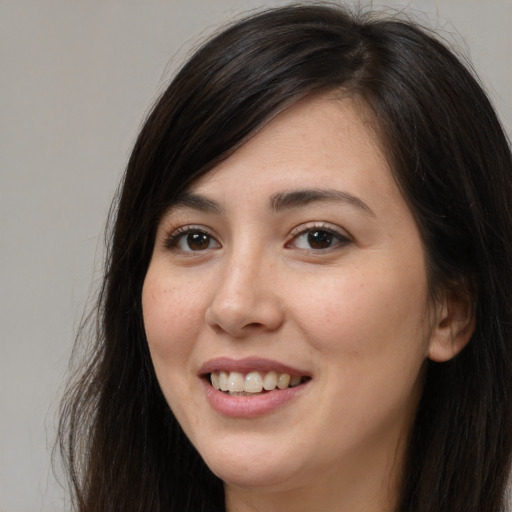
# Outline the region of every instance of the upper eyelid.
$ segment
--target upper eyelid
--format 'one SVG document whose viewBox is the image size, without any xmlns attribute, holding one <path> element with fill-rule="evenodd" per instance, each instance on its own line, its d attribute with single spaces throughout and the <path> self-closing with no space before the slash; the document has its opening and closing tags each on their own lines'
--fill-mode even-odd
<svg viewBox="0 0 512 512">
<path fill-rule="evenodd" d="M 177 226 L 174 228 L 169 229 L 169 234 L 180 233 L 192 231 L 201 231 L 210 234 L 211 229 L 204 225 L 191 223 L 192 224 L 181 224 Z"/>
<path fill-rule="evenodd" d="M 167 221 L 162 223 L 162 230 L 165 237 L 169 237 L 175 234 L 179 234 L 190 231 L 201 231 L 206 233 L 212 236 L 215 236 L 212 231 L 212 229 L 205 225 L 200 223 L 193 223 L 184 221 L 169 219 Z"/>
<path fill-rule="evenodd" d="M 294 228 L 290 231 L 290 235 L 295 238 L 295 237 L 313 229 L 316 229 L 328 231 L 341 237 L 352 239 L 351 234 L 347 230 L 340 227 L 336 225 L 326 221 L 311 221 L 299 225 Z"/>
<path fill-rule="evenodd" d="M 190 196 L 186 194 L 185 198 L 167 208 L 160 219 L 160 225 L 174 225 L 189 224 L 186 219 L 196 215 L 219 216 L 224 216 L 219 206 L 218 208 L 213 201 L 211 202 L 213 206 L 209 206 L 210 202 L 208 199 L 199 197 L 198 201 L 193 194 L 191 199 L 186 199 Z"/>
<path fill-rule="evenodd" d="M 163 238 L 163 242 L 164 248 L 168 249 L 172 247 L 177 238 L 183 235 L 193 232 L 200 232 L 204 233 L 209 236 L 215 240 L 221 245 L 221 244 L 218 238 L 210 229 L 205 226 L 197 224 L 183 224 L 175 227 L 169 227 L 164 231 Z"/>
<path fill-rule="evenodd" d="M 199 222 L 194 222 L 190 220 L 198 213 L 201 213 L 201 210 L 184 205 L 177 204 L 171 206 L 165 210 L 159 221 L 158 226 L 167 232 L 169 232 L 182 226 L 193 225 L 203 225 Z"/>
</svg>

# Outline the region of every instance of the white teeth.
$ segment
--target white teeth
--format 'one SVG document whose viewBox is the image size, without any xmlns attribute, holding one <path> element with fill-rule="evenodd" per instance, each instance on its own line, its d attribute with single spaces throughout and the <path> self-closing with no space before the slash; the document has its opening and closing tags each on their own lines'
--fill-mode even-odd
<svg viewBox="0 0 512 512">
<path fill-rule="evenodd" d="M 266 390 L 274 390 L 277 384 L 277 373 L 274 371 L 269 371 L 265 376 L 263 380 L 263 388 Z"/>
<path fill-rule="evenodd" d="M 244 383 L 244 391 L 251 393 L 258 393 L 262 391 L 263 387 L 262 377 L 259 372 L 253 371 L 255 372 L 248 373 L 245 378 Z"/>
<path fill-rule="evenodd" d="M 242 374 L 238 372 L 230 372 L 228 380 L 228 391 L 231 392 L 240 392 L 244 390 L 244 379 Z"/>
<path fill-rule="evenodd" d="M 291 379 L 289 374 L 280 374 L 278 378 L 277 385 L 278 388 L 280 389 L 284 389 L 288 387 Z"/>
<path fill-rule="evenodd" d="M 274 371 L 268 371 L 263 378 L 261 373 L 257 371 L 250 372 L 245 374 L 238 372 L 215 371 L 210 374 L 210 380 L 213 387 L 218 390 L 231 393 L 250 393 L 255 394 L 260 393 L 264 390 L 271 391 L 277 388 L 284 389 L 297 386 L 303 382 L 303 377 L 295 375 L 292 378 L 289 374 L 283 373 L 279 374 Z"/>
<path fill-rule="evenodd" d="M 219 389 L 222 391 L 228 391 L 228 376 L 227 372 L 221 371 L 219 373 Z"/>
<path fill-rule="evenodd" d="M 218 390 L 220 389 L 220 377 L 218 372 L 214 372 L 210 374 L 211 382 L 211 383 L 214 388 Z"/>
</svg>

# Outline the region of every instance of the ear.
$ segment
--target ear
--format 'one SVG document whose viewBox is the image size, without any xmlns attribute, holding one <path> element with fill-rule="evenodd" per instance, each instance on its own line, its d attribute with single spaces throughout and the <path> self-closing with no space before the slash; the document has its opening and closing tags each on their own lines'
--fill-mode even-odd
<svg viewBox="0 0 512 512">
<path fill-rule="evenodd" d="M 429 345 L 428 354 L 428 358 L 437 362 L 444 362 L 449 360 L 456 356 L 468 343 L 475 329 L 475 322 L 474 311 L 471 300 L 467 295 L 463 296 L 455 292 L 446 291 L 444 299 L 438 305 L 436 309 L 436 316 Z"/>
</svg>

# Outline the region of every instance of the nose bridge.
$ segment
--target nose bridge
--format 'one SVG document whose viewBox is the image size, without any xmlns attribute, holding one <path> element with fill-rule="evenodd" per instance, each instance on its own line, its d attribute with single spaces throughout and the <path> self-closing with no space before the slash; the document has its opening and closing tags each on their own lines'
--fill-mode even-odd
<svg viewBox="0 0 512 512">
<path fill-rule="evenodd" d="M 236 337 L 242 337 L 255 329 L 266 330 L 276 330 L 282 321 L 283 309 L 278 296 L 276 287 L 276 264 L 269 252 L 260 244 L 251 241 L 244 243 L 235 244 L 226 256 L 209 306 L 206 313 L 206 321 L 213 327 L 226 332 Z"/>
</svg>

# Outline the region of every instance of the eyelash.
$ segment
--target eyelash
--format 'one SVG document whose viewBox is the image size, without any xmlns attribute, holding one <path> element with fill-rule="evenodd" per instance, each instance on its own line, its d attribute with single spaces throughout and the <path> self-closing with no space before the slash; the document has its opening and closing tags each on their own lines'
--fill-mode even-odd
<svg viewBox="0 0 512 512">
<path fill-rule="evenodd" d="M 208 246 L 211 242 L 213 240 L 220 246 L 213 236 L 202 226 L 187 225 L 189 226 L 182 226 L 176 229 L 166 238 L 165 243 L 165 248 L 170 249 L 181 250 L 182 252 L 201 252 L 206 249 L 200 249 L 197 251 L 191 249 L 187 250 L 181 249 L 177 245 L 188 235 L 196 234 L 199 235 L 205 235 L 208 239 Z"/>
<path fill-rule="evenodd" d="M 349 236 L 323 223 L 311 223 L 309 224 L 303 225 L 296 228 L 291 233 L 293 237 L 291 241 L 286 244 L 287 248 L 292 247 L 293 243 L 305 235 L 309 235 L 315 232 L 320 233 L 327 234 L 331 239 L 328 247 L 318 248 L 306 248 L 296 247 L 300 250 L 312 252 L 324 252 L 332 250 L 340 246 L 344 246 L 352 242 Z M 331 245 L 332 239 L 338 239 L 337 242 Z"/>
<path fill-rule="evenodd" d="M 181 252 L 200 253 L 208 249 L 216 249 L 222 246 L 204 227 L 200 226 L 189 225 L 187 226 L 182 226 L 174 230 L 166 239 L 164 243 L 166 249 L 180 250 Z M 285 248 L 293 248 L 295 242 L 305 235 L 310 235 L 315 232 L 324 234 L 323 240 L 320 238 L 320 244 L 326 240 L 325 233 L 330 238 L 328 247 L 315 248 L 295 247 L 299 250 L 312 252 L 316 253 L 329 251 L 334 249 L 339 246 L 344 246 L 351 242 L 351 239 L 346 235 L 335 229 L 323 223 L 311 223 L 294 228 L 291 233 L 292 239 L 285 244 Z M 204 248 L 195 250 L 190 248 L 184 249 L 178 247 L 179 243 L 188 235 L 194 235 L 192 234 L 208 237 L 205 241 L 208 245 Z M 212 240 L 217 246 L 211 247 Z M 336 243 L 332 244 L 333 239 L 337 239 Z"/>
</svg>

